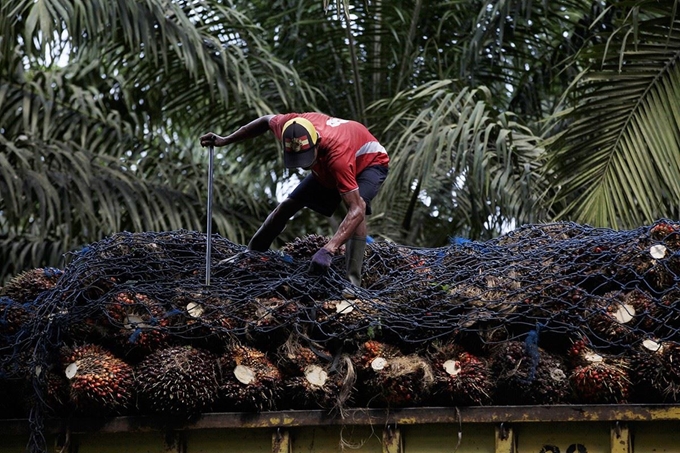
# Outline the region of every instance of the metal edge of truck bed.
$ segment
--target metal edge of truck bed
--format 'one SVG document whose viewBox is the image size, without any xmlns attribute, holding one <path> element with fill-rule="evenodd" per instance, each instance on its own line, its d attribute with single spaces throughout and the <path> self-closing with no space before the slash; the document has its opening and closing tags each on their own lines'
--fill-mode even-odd
<svg viewBox="0 0 680 453">
<path fill-rule="evenodd" d="M 228 428 L 283 428 L 313 426 L 352 425 L 399 425 L 465 423 L 499 423 L 611 421 L 622 422 L 641 421 L 680 420 L 680 405 L 660 405 L 584 405 L 519 406 L 455 407 L 431 407 L 388 409 L 349 409 L 344 411 L 342 416 L 323 410 L 299 410 L 252 413 L 235 412 L 231 413 L 207 413 L 191 420 L 185 420 L 160 416 L 126 416 L 101 419 L 93 418 L 45 419 L 45 429 L 50 432 L 58 432 L 68 429 L 73 433 L 82 432 L 101 432 L 105 433 L 174 430 L 221 429 Z M 8 434 L 26 434 L 32 425 L 28 419 L 0 419 L 0 432 Z"/>
</svg>

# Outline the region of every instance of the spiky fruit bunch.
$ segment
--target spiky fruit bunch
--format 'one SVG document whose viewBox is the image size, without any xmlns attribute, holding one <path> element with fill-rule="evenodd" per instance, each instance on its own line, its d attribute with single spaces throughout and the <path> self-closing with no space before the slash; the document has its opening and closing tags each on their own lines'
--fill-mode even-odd
<svg viewBox="0 0 680 453">
<path fill-rule="evenodd" d="M 178 321 L 174 327 L 174 332 L 183 338 L 187 338 L 198 347 L 208 349 L 219 354 L 223 353 L 231 335 L 243 335 L 246 330 L 246 323 L 247 319 L 242 317 L 243 304 L 237 304 L 218 294 L 210 295 L 197 292 L 181 291 L 172 299 L 171 304 L 173 308 L 183 316 L 183 321 Z"/>
<path fill-rule="evenodd" d="M 221 405 L 226 410 L 238 409 L 243 410 L 271 410 L 275 408 L 280 397 L 283 386 L 282 376 L 279 369 L 267 356 L 263 351 L 244 345 L 234 345 L 219 359 L 220 377 L 220 397 Z"/>
<path fill-rule="evenodd" d="M 680 263 L 676 252 L 663 244 L 657 243 L 654 244 L 648 244 L 649 249 L 640 251 L 630 258 L 629 263 L 624 263 L 628 266 L 635 272 L 635 279 L 642 277 L 649 287 L 656 292 L 662 293 L 674 288 L 680 273 Z"/>
<path fill-rule="evenodd" d="M 656 403 L 660 402 L 673 403 L 680 401 L 680 345 L 676 342 L 656 342 L 652 340 L 647 340 L 631 354 L 630 367 L 630 378 L 635 390 L 634 397 L 638 402 L 647 403 Z"/>
<path fill-rule="evenodd" d="M 648 293 L 639 289 L 635 289 L 626 293 L 623 299 L 624 306 L 632 306 L 635 311 L 635 325 L 637 329 L 642 329 L 644 333 L 650 334 L 654 333 L 663 315 L 659 310 L 660 301 L 656 300 Z"/>
<path fill-rule="evenodd" d="M 362 280 L 365 287 L 379 289 L 388 288 L 392 281 L 389 277 L 401 271 L 412 271 L 414 262 L 411 258 L 411 250 L 407 248 L 398 246 L 389 242 L 377 242 L 369 244 L 366 251 L 363 276 Z"/>
<path fill-rule="evenodd" d="M 169 347 L 155 352 L 146 357 L 137 367 L 135 378 L 136 386 L 142 411 L 151 413 L 164 414 L 189 418 L 210 409 L 216 401 L 218 393 L 218 377 L 215 356 L 209 352 L 189 346 Z"/>
<path fill-rule="evenodd" d="M 251 323 L 254 328 L 260 328 L 265 329 L 290 324 L 292 319 L 297 313 L 298 309 L 294 302 L 276 297 L 270 297 L 266 298 L 256 298 L 249 304 L 252 311 Z"/>
<path fill-rule="evenodd" d="M 567 358 L 571 367 L 575 367 L 588 364 L 592 362 L 592 358 L 595 356 L 599 357 L 592 348 L 592 344 L 587 336 L 582 336 L 574 341 L 567 351 Z"/>
<path fill-rule="evenodd" d="M 636 322 L 638 314 L 635 306 L 625 299 L 626 294 L 620 291 L 613 291 L 606 294 L 601 298 L 591 300 L 588 306 L 585 316 L 593 341 L 597 341 L 605 345 L 613 344 L 627 346 L 631 344 L 636 338 L 636 331 L 633 326 Z"/>
<path fill-rule="evenodd" d="M 38 268 L 26 271 L 21 273 L 9 280 L 7 284 L 0 290 L 0 296 L 7 296 L 20 303 L 32 302 L 42 293 L 55 287 L 58 280 L 63 274 L 62 270 L 50 267 Z"/>
<path fill-rule="evenodd" d="M 628 369 L 621 364 L 612 363 L 602 360 L 574 368 L 569 377 L 575 396 L 576 402 L 587 404 L 624 404 L 628 402 L 631 389 L 631 385 L 628 374 Z"/>
<path fill-rule="evenodd" d="M 31 304 L 24 303 L 20 303 L 9 297 L 3 296 L 0 299 L 0 345 L 5 344 L 5 340 L 7 336 L 11 336 L 15 334 L 23 327 L 31 321 L 33 312 Z"/>
<path fill-rule="evenodd" d="M 358 349 L 352 359 L 357 368 L 361 372 L 367 371 L 371 366 L 374 360 L 378 359 L 387 360 L 402 355 L 398 347 L 375 340 L 370 340 L 363 343 Z"/>
<path fill-rule="evenodd" d="M 659 221 L 649 229 L 649 233 L 651 238 L 657 241 L 662 241 L 669 246 L 676 250 L 680 247 L 680 224 L 666 221 Z"/>
<path fill-rule="evenodd" d="M 128 364 L 100 346 L 89 344 L 71 348 L 67 348 L 62 351 L 62 363 L 64 374 L 69 382 L 69 391 L 71 400 L 77 410 L 89 413 L 122 414 L 130 408 L 133 401 L 134 380 L 132 367 Z"/>
<path fill-rule="evenodd" d="M 473 405 L 485 405 L 491 403 L 495 385 L 487 361 L 464 350 L 458 345 L 449 343 L 442 345 L 434 345 L 429 357 L 434 371 L 433 402 L 437 405 L 447 404 L 468 406 Z"/>
<path fill-rule="evenodd" d="M 290 329 L 296 321 L 299 309 L 297 303 L 292 300 L 287 300 L 276 297 L 266 297 L 264 298 L 256 298 L 249 302 L 246 307 L 247 313 L 244 315 L 247 320 L 247 337 L 251 345 L 258 347 L 273 349 L 277 345 L 283 344 L 289 336 Z"/>
<path fill-rule="evenodd" d="M 372 362 L 368 372 L 364 373 L 363 384 L 364 395 L 368 397 L 367 404 L 371 406 L 403 407 L 416 406 L 428 400 L 434 381 L 434 377 L 430 363 L 424 358 L 416 354 L 402 355 L 383 361 L 378 357 Z"/>
<path fill-rule="evenodd" d="M 669 338 L 675 337 L 680 329 L 680 316 L 677 314 L 680 313 L 680 286 L 663 294 L 653 310 L 653 319 L 656 320 L 656 328 L 657 334 L 652 336 L 664 337 Z"/>
<path fill-rule="evenodd" d="M 282 374 L 289 376 L 302 376 L 305 369 L 311 365 L 316 365 L 328 363 L 333 360 L 332 354 L 326 349 L 315 344 L 313 347 L 301 345 L 295 337 L 290 337 L 286 343 L 278 348 L 276 362 Z"/>
<path fill-rule="evenodd" d="M 303 237 L 296 237 L 293 242 L 286 243 L 281 248 L 282 252 L 290 256 L 295 260 L 309 260 L 319 249 L 324 247 L 328 242 L 330 238 L 328 237 L 316 234 L 310 234 Z M 338 250 L 338 254 L 343 254 L 342 250 Z"/>
<path fill-rule="evenodd" d="M 495 394 L 495 400 L 502 404 L 556 404 L 565 402 L 570 392 L 566 366 L 555 356 L 536 346 L 517 341 L 509 341 L 498 346 L 491 356 L 491 368 L 493 373 L 497 378 L 497 390 Z"/>
<path fill-rule="evenodd" d="M 69 381 L 63 372 L 57 372 L 56 370 L 48 369 L 44 374 L 44 400 L 47 410 L 53 414 L 62 414 L 71 406 L 70 389 Z"/>
<path fill-rule="evenodd" d="M 303 409 L 322 408 L 343 410 L 351 399 L 356 376 L 352 362 L 347 355 L 342 355 L 332 362 L 327 361 L 318 356 L 310 357 L 305 353 L 300 358 L 298 368 L 300 372 L 286 377 L 284 384 L 286 397 L 285 402 L 287 408 Z"/>
<path fill-rule="evenodd" d="M 113 325 L 114 329 L 113 338 L 115 342 L 122 350 L 124 354 L 134 360 L 141 358 L 154 351 L 168 346 L 170 337 L 168 330 L 171 320 L 162 305 L 156 300 L 145 294 L 127 291 L 122 291 L 113 295 L 107 309 L 109 320 Z"/>
<path fill-rule="evenodd" d="M 358 379 L 362 384 L 357 395 L 360 404 L 365 404 L 371 406 L 379 406 L 400 407 L 417 405 L 428 399 L 434 380 L 434 376 L 431 365 L 426 359 L 415 354 L 405 355 L 396 346 L 373 340 L 369 340 L 361 345 L 351 360 L 358 372 Z"/>
<path fill-rule="evenodd" d="M 381 302 L 373 299 L 367 300 L 360 299 L 344 300 L 339 300 L 331 299 L 323 302 L 320 308 L 317 312 L 317 318 L 316 318 L 318 329 L 322 335 L 344 338 L 366 339 L 371 337 L 375 338 L 379 333 L 379 325 L 376 327 L 379 317 Z"/>
</svg>

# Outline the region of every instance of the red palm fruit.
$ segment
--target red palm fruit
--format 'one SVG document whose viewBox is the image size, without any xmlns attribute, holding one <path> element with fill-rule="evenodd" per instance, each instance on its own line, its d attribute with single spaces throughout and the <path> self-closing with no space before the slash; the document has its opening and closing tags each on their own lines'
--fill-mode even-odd
<svg viewBox="0 0 680 453">
<path fill-rule="evenodd" d="M 485 405 L 491 403 L 494 390 L 494 383 L 489 365 L 486 360 L 463 350 L 460 346 L 453 344 L 434 345 L 430 353 L 430 358 L 433 368 L 435 381 L 432 393 L 434 405 Z"/>
<path fill-rule="evenodd" d="M 267 356 L 263 351 L 244 345 L 233 345 L 219 359 L 219 365 L 220 373 L 219 378 L 220 408 L 224 410 L 270 410 L 275 409 L 280 398 L 283 387 L 282 376 L 279 369 Z"/>
<path fill-rule="evenodd" d="M 628 402 L 630 396 L 631 386 L 627 368 L 621 363 L 609 362 L 603 360 L 576 367 L 571 373 L 569 378 L 575 394 L 576 402 L 587 404 L 624 404 Z"/>
<path fill-rule="evenodd" d="M 134 381 L 132 367 L 128 364 L 100 346 L 90 344 L 62 350 L 62 362 L 64 373 L 69 383 L 70 398 L 76 409 L 82 412 L 104 414 L 123 414 L 132 406 L 134 393 Z"/>
</svg>

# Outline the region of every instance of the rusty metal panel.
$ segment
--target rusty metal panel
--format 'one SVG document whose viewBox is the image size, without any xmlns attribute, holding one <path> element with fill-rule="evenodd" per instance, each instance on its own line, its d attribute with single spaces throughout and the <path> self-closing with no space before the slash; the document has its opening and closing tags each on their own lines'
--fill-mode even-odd
<svg viewBox="0 0 680 453">
<path fill-rule="evenodd" d="M 460 424 L 456 423 L 443 425 L 439 424 L 411 425 L 401 427 L 404 444 L 404 453 L 410 453 L 495 453 L 494 442 L 495 436 L 493 424 Z"/>
<path fill-rule="evenodd" d="M 403 446 L 403 439 L 401 429 L 393 425 L 387 425 L 383 430 L 382 441 L 383 453 L 404 453 Z"/>
<path fill-rule="evenodd" d="M 89 453 L 114 453 L 127 452 L 162 453 L 179 452 L 179 446 L 177 437 L 166 438 L 165 434 L 160 432 L 150 433 L 138 433 L 127 435 L 121 435 L 91 432 L 72 436 L 66 452 Z"/>
<path fill-rule="evenodd" d="M 272 453 L 291 453 L 292 449 L 291 439 L 290 432 L 286 429 L 282 429 L 278 428 L 272 432 Z"/>
<path fill-rule="evenodd" d="M 561 422 L 559 423 L 536 423 L 516 424 L 517 447 L 518 453 L 611 453 L 610 434 L 611 422 L 581 422 L 569 423 Z"/>
<path fill-rule="evenodd" d="M 511 425 L 506 425 L 504 422 L 495 427 L 495 453 L 517 453 L 517 441 L 514 429 Z"/>
<path fill-rule="evenodd" d="M 222 430 L 203 430 L 189 431 L 185 432 L 185 450 L 178 453 L 223 453 L 232 452 L 255 453 L 271 453 L 273 449 L 272 436 L 274 431 L 270 429 L 226 429 Z"/>
<path fill-rule="evenodd" d="M 383 453 L 382 444 L 382 426 L 347 426 L 343 427 L 331 426 L 315 426 L 315 427 L 291 429 L 292 453 L 336 453 L 346 452 L 359 453 Z"/>
<path fill-rule="evenodd" d="M 626 422 L 617 422 L 612 424 L 610 431 L 610 437 L 611 453 L 632 453 L 631 433 Z"/>
<path fill-rule="evenodd" d="M 628 424 L 633 438 L 633 449 L 634 453 L 676 453 L 680 452 L 680 422 L 655 422 L 653 423 L 642 423 Z"/>
</svg>

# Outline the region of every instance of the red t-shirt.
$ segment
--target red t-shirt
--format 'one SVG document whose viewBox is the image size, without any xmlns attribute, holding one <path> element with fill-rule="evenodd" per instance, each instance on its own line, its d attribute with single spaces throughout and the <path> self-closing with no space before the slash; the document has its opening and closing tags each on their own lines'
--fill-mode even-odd
<svg viewBox="0 0 680 453">
<path fill-rule="evenodd" d="M 275 115 L 269 122 L 269 126 L 278 140 L 282 140 L 282 130 L 285 123 L 296 117 L 304 117 L 313 124 L 321 138 L 318 151 L 318 159 L 311 169 L 314 175 L 324 186 L 337 189 L 342 194 L 358 189 L 356 176 L 369 166 L 379 165 L 387 167 L 389 162 L 389 158 L 384 148 L 363 124 L 353 121 L 336 118 L 320 113 L 291 113 Z"/>
</svg>

